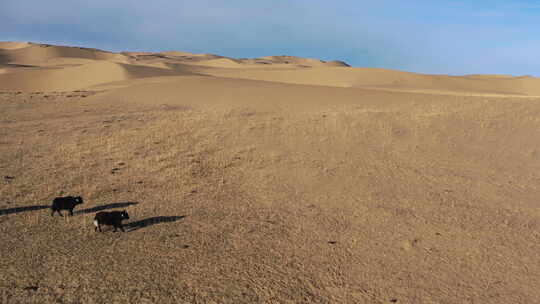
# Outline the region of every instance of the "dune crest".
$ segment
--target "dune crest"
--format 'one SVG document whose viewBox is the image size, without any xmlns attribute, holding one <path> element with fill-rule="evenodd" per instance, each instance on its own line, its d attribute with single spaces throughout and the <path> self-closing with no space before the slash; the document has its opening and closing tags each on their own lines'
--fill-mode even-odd
<svg viewBox="0 0 540 304">
<path fill-rule="evenodd" d="M 76 58 L 96 60 L 118 61 L 123 62 L 126 60 L 125 56 L 96 49 L 77 47 L 57 46 L 45 44 L 40 44 L 28 43 L 28 46 L 24 47 L 7 49 L 0 51 L 0 63 L 37 64 L 41 63 L 53 58 Z"/>
</svg>

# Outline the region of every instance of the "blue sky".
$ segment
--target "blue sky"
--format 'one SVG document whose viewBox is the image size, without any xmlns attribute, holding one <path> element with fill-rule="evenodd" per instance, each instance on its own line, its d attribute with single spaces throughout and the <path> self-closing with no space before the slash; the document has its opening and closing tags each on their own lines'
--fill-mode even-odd
<svg viewBox="0 0 540 304">
<path fill-rule="evenodd" d="M 115 51 L 134 50 L 154 51 L 177 50 L 237 57 L 257 57 L 283 54 L 332 60 L 343 60 L 354 66 L 396 69 L 424 73 L 457 74 L 489 73 L 540 76 L 540 0 L 490 0 L 384 0 L 374 1 L 352 0 L 275 0 L 267 1 L 245 0 L 154 0 L 150 1 L 134 0 L 0 0 L 0 41 L 28 41 L 92 47 Z"/>
</svg>

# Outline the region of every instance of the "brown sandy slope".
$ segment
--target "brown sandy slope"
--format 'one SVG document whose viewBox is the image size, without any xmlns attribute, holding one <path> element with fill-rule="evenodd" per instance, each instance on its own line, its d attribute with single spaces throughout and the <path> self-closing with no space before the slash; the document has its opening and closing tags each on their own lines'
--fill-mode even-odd
<svg viewBox="0 0 540 304">
<path fill-rule="evenodd" d="M 367 68 L 321 67 L 317 68 L 286 70 L 255 70 L 251 69 L 239 70 L 220 70 L 208 71 L 208 74 L 215 76 L 283 82 L 288 83 L 317 85 L 341 87 L 360 87 L 378 89 L 403 90 L 414 90 L 418 92 L 472 94 L 506 94 L 529 95 L 540 95 L 540 79 L 529 77 L 510 77 L 506 78 L 496 77 L 472 77 L 437 75 L 426 75 L 390 70 Z"/>
<path fill-rule="evenodd" d="M 460 77 L 436 76 L 354 68 L 300 67 L 295 63 L 277 63 L 272 67 L 242 69 L 197 65 L 195 59 L 177 59 L 191 54 L 171 53 L 152 59 L 124 53 L 125 63 L 76 57 L 58 57 L 36 62 L 33 68 L 10 65 L 1 77 L 11 77 L 0 96 L 0 303 L 505 303 L 536 303 L 540 295 L 540 205 L 540 97 L 502 94 L 507 92 L 533 95 L 537 79 L 471 75 Z M 96 211 L 127 209 L 131 218 L 125 222 L 127 233 L 95 233 L 91 222 Z M 47 205 L 58 195 L 83 195 L 85 202 L 72 217 L 51 217 Z M 392 85 L 394 78 L 404 79 L 408 85 Z M 530 82 L 531 87 L 515 85 L 521 81 Z M 497 81 L 510 81 L 502 89 Z"/>
</svg>

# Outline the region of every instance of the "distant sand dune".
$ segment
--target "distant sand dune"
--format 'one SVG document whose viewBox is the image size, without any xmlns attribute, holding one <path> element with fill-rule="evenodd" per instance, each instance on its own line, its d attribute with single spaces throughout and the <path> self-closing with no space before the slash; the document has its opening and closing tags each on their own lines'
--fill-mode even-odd
<svg viewBox="0 0 540 304">
<path fill-rule="evenodd" d="M 77 58 L 97 60 L 105 60 L 125 62 L 126 60 L 125 56 L 118 54 L 103 51 L 94 49 L 73 47 L 56 46 L 41 44 L 29 44 L 25 47 L 13 48 L 0 50 L 0 63 L 10 62 L 13 63 L 31 63 L 42 62 L 52 58 Z"/>
<path fill-rule="evenodd" d="M 161 69 L 153 67 L 139 66 L 103 61 L 96 61 L 91 63 L 78 66 L 59 69 L 47 69 L 27 71 L 16 73 L 8 73 L 0 74 L 0 90 L 19 91 L 68 91 L 86 88 L 100 84 L 139 78 L 145 77 L 164 76 L 182 75 L 183 73 L 179 71 Z"/>
<path fill-rule="evenodd" d="M 27 42 L 0 42 L 0 49 L 11 50 L 23 48 L 28 47 L 30 44 Z"/>
<path fill-rule="evenodd" d="M 349 68 L 319 67 L 321 68 L 286 70 L 217 70 L 208 72 L 214 76 L 271 81 L 288 83 L 344 87 L 364 87 L 392 89 L 392 88 L 400 90 L 407 89 L 426 89 L 434 91 L 449 91 L 467 93 L 483 93 L 529 95 L 540 95 L 540 79 L 536 78 L 506 77 L 483 78 L 475 77 L 465 77 L 438 75 L 427 75 L 383 69 L 363 68 Z"/>
<path fill-rule="evenodd" d="M 201 61 L 198 62 L 198 65 L 213 67 L 232 68 L 240 68 L 242 67 L 242 63 L 240 61 L 228 58 L 221 58 L 217 59 L 213 59 Z"/>
<path fill-rule="evenodd" d="M 80 89 L 114 82 L 140 78 L 203 74 L 207 76 L 265 81 L 295 84 L 325 86 L 346 88 L 353 87 L 387 90 L 424 92 L 434 94 L 496 94 L 540 96 L 540 79 L 528 76 L 516 77 L 505 75 L 468 75 L 462 76 L 428 75 L 392 70 L 369 68 L 350 68 L 344 61 L 324 61 L 317 59 L 288 56 L 269 56 L 251 59 L 247 58 L 235 59 L 212 54 L 195 54 L 177 51 L 155 52 L 130 52 L 114 53 L 96 49 L 16 42 L 0 42 L 0 90 L 19 90 L 28 91 L 67 90 Z"/>
</svg>

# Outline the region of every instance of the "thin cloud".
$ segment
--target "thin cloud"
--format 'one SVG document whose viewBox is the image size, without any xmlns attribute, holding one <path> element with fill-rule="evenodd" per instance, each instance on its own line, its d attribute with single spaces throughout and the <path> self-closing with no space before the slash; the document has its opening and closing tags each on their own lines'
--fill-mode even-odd
<svg viewBox="0 0 540 304">
<path fill-rule="evenodd" d="M 530 41 L 537 39 L 540 29 L 539 4 L 531 1 L 513 2 L 495 0 L 488 4 L 484 1 L 434 1 L 422 0 L 408 1 L 386 0 L 371 2 L 347 0 L 332 2 L 320 0 L 277 0 L 264 2 L 243 0 L 218 1 L 214 0 L 185 1 L 155 0 L 151 2 L 130 0 L 97 0 L 91 1 L 59 0 L 55 1 L 3 0 L 0 4 L 0 40 L 22 40 L 88 46 L 116 51 L 131 50 L 179 50 L 217 54 L 235 57 L 255 57 L 280 54 L 344 60 L 355 66 L 381 67 L 428 73 L 451 73 L 455 74 L 486 73 L 536 74 L 540 69 L 540 63 L 535 59 L 539 49 L 531 48 Z M 510 50 L 520 51 L 514 58 Z"/>
</svg>

